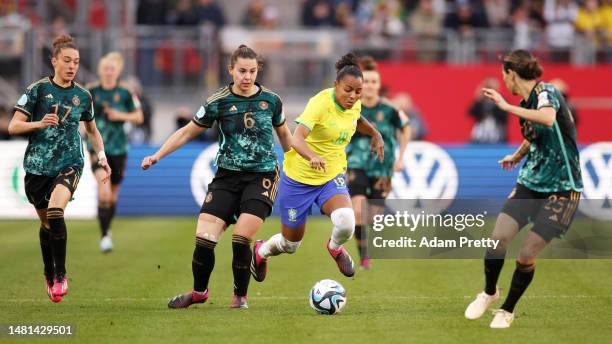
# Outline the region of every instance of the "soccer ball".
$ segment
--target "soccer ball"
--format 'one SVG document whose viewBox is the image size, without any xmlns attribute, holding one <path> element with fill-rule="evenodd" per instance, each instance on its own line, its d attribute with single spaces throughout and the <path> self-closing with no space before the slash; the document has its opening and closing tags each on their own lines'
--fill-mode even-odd
<svg viewBox="0 0 612 344">
<path fill-rule="evenodd" d="M 311 307 L 320 314 L 332 315 L 340 312 L 345 306 L 347 299 L 345 290 L 342 285 L 335 281 L 327 278 L 316 283 L 311 290 L 310 293 L 309 299 Z"/>
</svg>

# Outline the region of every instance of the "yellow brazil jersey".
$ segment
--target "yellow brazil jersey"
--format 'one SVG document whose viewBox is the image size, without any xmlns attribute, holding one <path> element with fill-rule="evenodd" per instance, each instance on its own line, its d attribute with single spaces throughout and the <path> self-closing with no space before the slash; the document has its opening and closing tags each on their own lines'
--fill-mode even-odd
<svg viewBox="0 0 612 344">
<path fill-rule="evenodd" d="M 301 183 L 309 185 L 321 185 L 331 180 L 339 174 L 345 172 L 347 163 L 345 149 L 356 130 L 357 121 L 360 117 L 361 107 L 360 101 L 356 102 L 351 109 L 343 109 L 335 102 L 334 89 L 330 88 L 322 91 L 310 99 L 304 111 L 295 121 L 311 130 L 305 141 L 312 150 L 326 162 L 326 171 L 312 169 L 309 162 L 300 155 L 293 149 L 285 154 L 283 166 L 284 173 L 290 178 Z"/>
</svg>

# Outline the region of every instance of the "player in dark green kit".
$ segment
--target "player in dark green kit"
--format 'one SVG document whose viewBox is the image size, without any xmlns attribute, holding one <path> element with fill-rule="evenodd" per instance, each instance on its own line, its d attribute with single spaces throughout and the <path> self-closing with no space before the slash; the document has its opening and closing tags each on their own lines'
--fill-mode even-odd
<svg viewBox="0 0 612 344">
<path fill-rule="evenodd" d="M 94 110 L 96 114 L 96 124 L 105 144 L 105 150 L 109 164 L 113 172 L 110 179 L 110 184 L 102 182 L 103 172 L 92 149 L 91 143 L 88 144 L 88 149 L 91 153 L 92 169 L 98 183 L 98 218 L 101 230 L 100 248 L 102 252 L 109 252 L 113 247 L 109 229 L 115 213 L 117 200 L 126 165 L 128 146 L 128 138 L 124 128 L 125 123 L 139 124 L 143 122 L 143 116 L 138 99 L 134 96 L 124 87 L 119 84 L 119 77 L 123 68 L 123 57 L 118 52 L 112 52 L 105 55 L 99 62 L 98 71 L 101 81 L 88 86 L 94 100 Z"/>
<path fill-rule="evenodd" d="M 517 184 L 498 217 L 491 238 L 499 241 L 497 248 L 488 250 L 485 257 L 485 290 L 466 308 L 465 315 L 467 319 L 478 319 L 500 296 L 496 285 L 503 265 L 507 245 L 530 220 L 534 225 L 523 241 L 517 258 L 516 265 L 508 295 L 500 310 L 496 311 L 490 328 L 509 328 L 514 318 L 514 307 L 533 279 L 536 259 L 541 250 L 555 237 L 562 237 L 570 227 L 578 205 L 582 188 L 581 174 L 574 119 L 562 95 L 551 85 L 538 80 L 543 71 L 537 60 L 527 51 L 517 50 L 502 56 L 502 73 L 505 85 L 511 93 L 523 97 L 519 107 L 508 104 L 496 90 L 483 89 L 484 95 L 495 103 L 503 111 L 515 114 L 519 119 L 524 140 L 516 152 L 503 158 L 500 162 L 502 168 L 511 170 L 526 156 L 526 160 L 519 173 Z"/>
<path fill-rule="evenodd" d="M 144 158 L 141 167 L 145 170 L 217 122 L 220 130 L 219 149 L 216 159 L 217 171 L 213 180 L 208 186 L 208 192 L 201 209 L 196 231 L 196 240 L 192 263 L 194 285 L 193 290 L 176 296 L 167 305 L 171 308 L 185 308 L 195 303 L 204 303 L 208 298 L 208 282 L 215 263 L 214 249 L 221 235 L 228 226 L 235 223 L 234 232 L 232 236 L 234 288 L 231 308 L 247 308 L 247 292 L 250 276 L 251 249 L 250 242 L 271 212 L 276 195 L 279 175 L 273 134 L 275 130 L 285 153 L 291 148 L 291 134 L 286 126 L 281 100 L 279 96 L 255 82 L 261 64 L 256 53 L 242 44 L 230 57 L 229 71 L 234 81 L 208 98 L 190 123 L 173 134 L 154 155 Z"/>
<path fill-rule="evenodd" d="M 48 296 L 54 302 L 60 302 L 68 290 L 65 262 L 66 256 L 67 231 L 64 219 L 64 210 L 77 187 L 83 169 L 84 161 L 82 142 L 79 132 L 79 124 L 82 120 L 103 169 L 103 182 L 107 181 L 111 173 L 105 157 L 103 141 L 95 125 L 91 93 L 74 81 L 79 65 L 79 52 L 70 36 L 59 36 L 53 43 L 52 64 L 54 68 L 54 75 L 40 80 L 30 85 L 17 102 L 14 115 L 9 125 L 11 135 L 27 135 L 29 140 L 24 159 L 25 179 L 25 191 L 29 202 L 33 204 L 41 221 L 39 236 L 44 266 L 45 282 Z"/>
<path fill-rule="evenodd" d="M 364 79 L 363 86 L 361 116 L 367 119 L 381 134 L 384 140 L 385 160 L 381 161 L 377 159 L 371 154 L 370 137 L 356 132 L 347 148 L 348 184 L 356 220 L 355 235 L 360 256 L 360 265 L 362 269 L 369 269 L 370 265 L 367 253 L 367 240 L 365 231 L 363 231 L 362 206 L 367 199 L 385 199 L 391 188 L 391 179 L 394 171 L 401 171 L 403 167 L 402 161 L 405 150 L 410 138 L 410 129 L 407 116 L 388 101 L 379 96 L 381 84 L 380 76 L 373 58 L 367 56 L 360 59 L 360 63 Z M 398 135 L 399 137 L 399 153 L 397 161 L 395 157 L 395 151 L 398 147 Z M 367 212 L 371 213 L 378 210 L 373 208 Z"/>
</svg>

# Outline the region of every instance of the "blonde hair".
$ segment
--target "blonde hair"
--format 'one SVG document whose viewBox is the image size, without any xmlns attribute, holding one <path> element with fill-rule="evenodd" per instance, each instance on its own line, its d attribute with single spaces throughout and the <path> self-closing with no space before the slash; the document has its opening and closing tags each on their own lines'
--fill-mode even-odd
<svg viewBox="0 0 612 344">
<path fill-rule="evenodd" d="M 124 66 L 124 59 L 120 52 L 113 51 L 115 52 L 110 52 L 103 56 L 100 60 L 98 66 L 99 73 L 101 69 L 104 64 L 108 62 L 113 64 L 118 68 L 119 72 L 120 75 L 122 71 Z"/>
</svg>

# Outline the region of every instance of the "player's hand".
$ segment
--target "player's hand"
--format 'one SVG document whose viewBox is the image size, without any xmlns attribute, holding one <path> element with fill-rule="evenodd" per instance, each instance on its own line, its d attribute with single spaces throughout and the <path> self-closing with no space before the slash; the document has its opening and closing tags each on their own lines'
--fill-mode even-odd
<svg viewBox="0 0 612 344">
<path fill-rule="evenodd" d="M 404 168 L 404 164 L 402 160 L 400 159 L 401 160 L 396 160 L 394 164 L 394 172 L 401 172 Z"/>
<path fill-rule="evenodd" d="M 116 110 L 109 107 L 105 108 L 105 110 L 107 117 L 110 121 L 122 121 L 122 118 L 117 110 Z"/>
<path fill-rule="evenodd" d="M 483 94 L 486 98 L 492 101 L 502 110 L 507 111 L 509 105 L 501 95 L 499 92 L 493 89 L 489 88 L 482 88 Z"/>
<path fill-rule="evenodd" d="M 159 161 L 158 157 L 157 159 L 154 155 L 152 156 L 148 156 L 144 158 L 141 164 L 141 168 L 144 170 L 147 170 Z"/>
<path fill-rule="evenodd" d="M 56 114 L 52 113 L 48 113 L 50 114 L 47 114 L 39 121 L 40 125 L 40 129 L 42 129 L 46 128 L 50 126 L 57 126 L 59 123 L 59 118 Z"/>
<path fill-rule="evenodd" d="M 310 167 L 316 170 L 321 170 L 325 172 L 326 170 L 325 165 L 326 167 L 326 163 L 324 159 L 318 156 L 315 156 L 310 159 Z"/>
<path fill-rule="evenodd" d="M 377 159 L 381 162 L 385 161 L 384 160 L 384 141 L 380 133 L 376 131 L 376 135 L 373 136 L 371 142 L 371 153 L 375 155 L 376 159 Z"/>
<path fill-rule="evenodd" d="M 98 164 L 103 168 L 106 174 L 102 179 L 102 181 L 104 184 L 108 182 L 112 172 L 110 167 L 106 158 L 100 160 L 98 160 Z"/>
<path fill-rule="evenodd" d="M 497 162 L 499 163 L 501 168 L 505 170 L 510 171 L 515 168 L 518 164 L 519 163 L 514 156 L 515 155 L 507 155 L 501 160 Z"/>
</svg>

